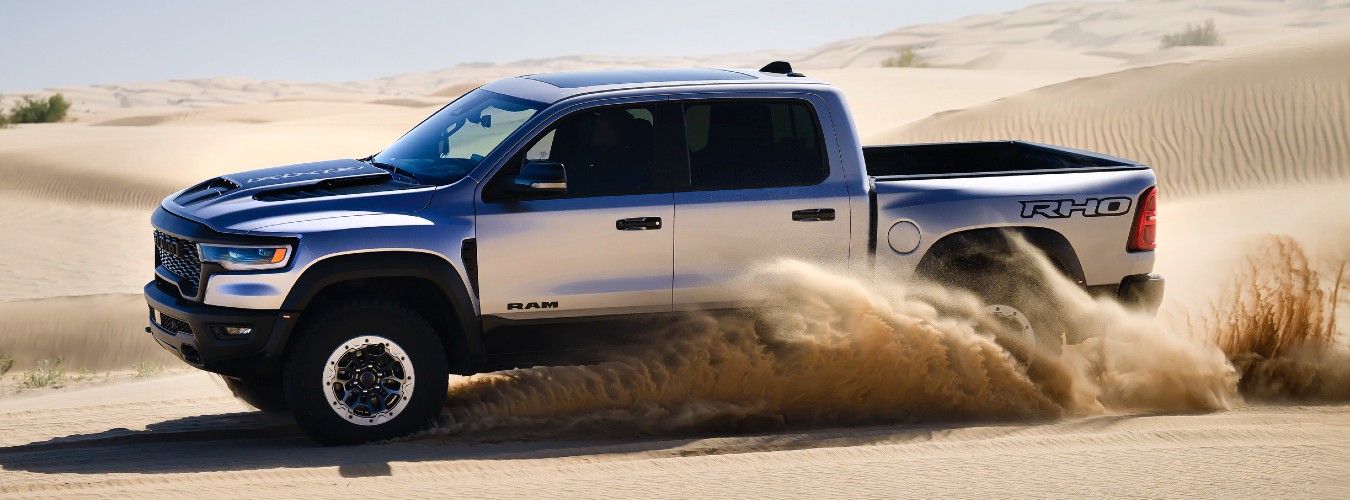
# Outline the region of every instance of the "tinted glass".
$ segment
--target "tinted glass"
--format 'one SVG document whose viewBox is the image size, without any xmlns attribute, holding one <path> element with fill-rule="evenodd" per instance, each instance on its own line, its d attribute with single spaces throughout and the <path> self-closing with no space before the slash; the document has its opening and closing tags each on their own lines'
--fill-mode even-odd
<svg viewBox="0 0 1350 500">
<path fill-rule="evenodd" d="M 668 180 L 657 175 L 654 166 L 656 135 L 655 109 L 649 105 L 581 110 L 563 118 L 526 148 L 525 152 L 494 178 L 492 189 L 496 195 L 501 195 L 507 178 L 517 174 L 526 161 L 546 160 L 563 164 L 567 177 L 567 197 L 620 196 L 668 191 Z"/>
<path fill-rule="evenodd" d="M 374 158 L 376 162 L 393 165 L 411 173 L 420 182 L 430 184 L 445 184 L 456 181 L 465 176 L 522 124 L 546 105 L 479 89 L 467 94 L 444 108 L 409 132 Z"/>
<path fill-rule="evenodd" d="M 821 181 L 828 175 L 818 122 L 812 109 L 804 103 L 778 102 L 728 101 L 691 104 L 686 105 L 684 114 L 690 169 L 690 186 L 696 190 L 777 187 L 810 185 Z"/>
</svg>

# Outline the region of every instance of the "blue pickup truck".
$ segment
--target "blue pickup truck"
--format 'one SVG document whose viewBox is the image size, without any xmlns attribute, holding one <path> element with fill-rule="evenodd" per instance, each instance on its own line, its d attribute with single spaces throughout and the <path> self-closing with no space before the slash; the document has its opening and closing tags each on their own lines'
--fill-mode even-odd
<svg viewBox="0 0 1350 500">
<path fill-rule="evenodd" d="M 738 309 L 731 282 L 751 263 L 785 257 L 827 264 L 898 280 L 917 275 L 967 286 L 986 299 L 992 313 L 1023 326 L 1027 342 L 1061 342 L 1060 336 L 1036 331 L 1036 313 L 1007 290 L 1019 281 L 999 265 L 1013 234 L 1042 251 L 1064 276 L 1090 291 L 1156 310 L 1164 282 L 1154 273 L 1157 180 L 1148 165 L 1090 152 L 1019 141 L 862 147 L 842 91 L 776 62 L 759 70 L 687 69 L 608 71 L 527 75 L 488 84 L 452 101 L 384 150 L 367 158 L 336 160 L 248 171 L 209 179 L 167 197 L 152 216 L 156 254 L 155 278 L 145 286 L 151 338 L 192 366 L 223 375 L 236 394 L 264 411 L 290 411 L 308 434 L 323 444 L 358 443 L 406 435 L 428 425 L 446 400 L 447 376 L 558 361 L 550 356 L 577 350 L 562 339 L 583 341 L 603 324 L 698 311 Z"/>
</svg>

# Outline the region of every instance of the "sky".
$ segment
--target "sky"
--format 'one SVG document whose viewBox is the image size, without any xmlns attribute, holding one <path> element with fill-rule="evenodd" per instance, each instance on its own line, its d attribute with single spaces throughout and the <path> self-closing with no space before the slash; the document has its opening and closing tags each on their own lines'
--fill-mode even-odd
<svg viewBox="0 0 1350 500">
<path fill-rule="evenodd" d="M 688 55 L 744 52 L 771 49 L 806 49 L 834 41 L 878 34 L 912 25 L 945 21 L 979 13 L 1011 11 L 1033 4 L 1038 0 L 742 0 L 682 0 L 678 2 L 521 0 L 454 1 L 450 0 L 365 1 L 149 0 L 0 0 L 0 92 L 69 86 L 225 76 L 322 82 L 362 80 L 409 72 L 435 70 L 465 62 L 497 62 L 578 54 L 620 55 Z"/>
</svg>

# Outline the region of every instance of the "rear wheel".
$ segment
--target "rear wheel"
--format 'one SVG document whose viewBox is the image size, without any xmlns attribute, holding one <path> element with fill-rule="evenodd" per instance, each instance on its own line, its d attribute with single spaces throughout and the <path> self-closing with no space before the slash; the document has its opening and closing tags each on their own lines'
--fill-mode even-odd
<svg viewBox="0 0 1350 500">
<path fill-rule="evenodd" d="M 990 304 L 982 310 L 1003 327 L 1005 334 L 1020 341 L 1033 348 L 1039 344 L 1036 331 L 1026 314 L 1016 307 L 1008 304 Z"/>
<path fill-rule="evenodd" d="M 1009 264 L 1015 260 L 994 255 L 949 264 L 941 275 L 947 283 L 967 290 L 982 299 L 987 320 L 997 325 L 999 340 L 1017 356 L 1029 362 L 1033 353 L 1058 354 L 1065 342 L 1063 322 L 1059 319 L 1059 312 L 1052 299 L 1043 277 L 1018 270 Z"/>
<path fill-rule="evenodd" d="M 440 339 L 428 321 L 413 309 L 399 302 L 371 299 L 359 299 L 335 304 L 321 311 L 302 331 L 288 356 L 284 370 L 286 397 L 301 428 L 315 440 L 325 445 L 354 444 L 404 436 L 423 428 L 441 411 L 448 384 L 448 365 Z"/>
<path fill-rule="evenodd" d="M 261 411 L 269 413 L 276 413 L 288 411 L 288 407 L 283 388 L 280 380 L 262 382 L 250 381 L 228 377 L 224 377 L 225 383 L 235 397 Z"/>
</svg>

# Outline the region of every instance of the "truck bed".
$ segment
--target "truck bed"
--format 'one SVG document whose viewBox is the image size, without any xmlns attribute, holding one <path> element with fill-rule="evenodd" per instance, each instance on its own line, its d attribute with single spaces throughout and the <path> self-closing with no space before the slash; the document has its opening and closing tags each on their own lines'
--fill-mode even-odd
<svg viewBox="0 0 1350 500">
<path fill-rule="evenodd" d="M 907 271 L 915 269 L 930 247 L 947 235 L 973 228 L 1012 227 L 1030 231 L 1049 230 L 1077 255 L 1066 260 L 1080 261 L 1084 285 L 1118 285 L 1122 276 L 1151 273 L 1154 252 L 1128 252 L 1126 248 L 1136 206 L 1143 192 L 1156 184 L 1156 177 L 1146 165 L 1105 155 L 1055 146 L 1017 141 L 880 146 L 863 148 L 866 171 L 872 176 L 870 248 L 874 249 L 876 269 Z M 1080 207 L 1066 212 L 1027 211 L 1028 204 Z M 1106 199 L 1123 211 L 1102 213 L 1095 210 Z M 900 222 L 906 222 L 894 234 L 892 230 Z M 910 237 L 892 241 L 910 232 Z"/>
<path fill-rule="evenodd" d="M 930 178 L 1038 174 L 1058 172 L 1078 172 L 1143 168 L 1148 167 L 1123 159 L 1074 149 L 1021 141 L 1000 141 L 994 142 L 937 143 L 933 144 L 895 145 L 864 147 L 863 152 L 867 173 L 873 177 L 886 178 Z"/>
</svg>

